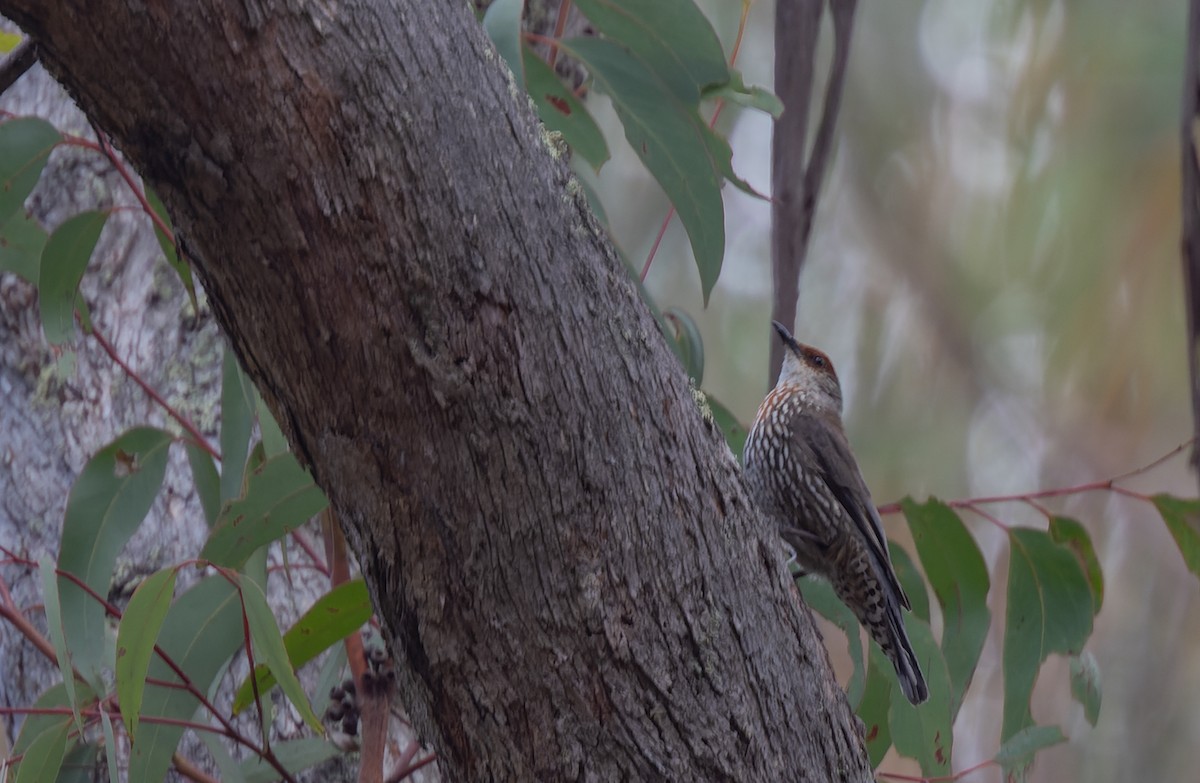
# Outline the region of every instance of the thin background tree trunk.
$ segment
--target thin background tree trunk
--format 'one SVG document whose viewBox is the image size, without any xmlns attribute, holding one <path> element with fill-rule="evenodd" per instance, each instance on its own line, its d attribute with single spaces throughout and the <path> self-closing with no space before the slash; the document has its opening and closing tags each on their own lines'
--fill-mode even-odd
<svg viewBox="0 0 1200 783">
<path fill-rule="evenodd" d="M 42 60 L 158 190 L 187 242 L 216 313 L 244 365 L 343 520 L 394 648 L 402 694 L 416 725 L 437 747 L 451 779 L 870 780 L 871 774 L 854 720 L 811 622 L 790 591 L 775 534 L 755 514 L 722 436 L 704 421 L 681 372 L 569 176 L 465 6 L 438 2 L 289 4 L 287 10 L 216 2 L 131 4 L 109 0 L 68 7 L 31 0 L 1 0 L 0 9 L 38 40 Z"/>
</svg>

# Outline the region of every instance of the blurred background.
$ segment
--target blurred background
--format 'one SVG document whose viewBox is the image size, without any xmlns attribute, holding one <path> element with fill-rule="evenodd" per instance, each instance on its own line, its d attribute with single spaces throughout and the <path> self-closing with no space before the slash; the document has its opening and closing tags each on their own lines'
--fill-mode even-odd
<svg viewBox="0 0 1200 783">
<path fill-rule="evenodd" d="M 1180 445 L 1191 429 L 1179 248 L 1179 115 L 1186 41 L 1185 2 L 962 0 L 859 3 L 834 158 L 823 189 L 801 291 L 796 337 L 831 354 L 846 392 L 846 426 L 877 503 L 933 495 L 945 499 L 1015 494 L 1106 479 L 1146 465 Z M 1070 742 L 1041 753 L 1029 779 L 1040 781 L 1195 780 L 1194 750 L 1200 740 L 1200 589 L 1150 504 L 1100 490 L 1049 501 L 1048 509 L 1083 521 L 1098 548 L 1106 580 L 1105 601 L 1088 648 L 1101 665 L 1104 702 L 1095 729 L 1070 697 L 1066 662 L 1053 656 L 1043 670 L 1032 703 L 1035 720 L 1061 725 Z M 646 281 L 658 305 L 683 308 L 697 320 L 706 344 L 704 388 L 748 424 L 766 390 L 770 303 L 769 206 L 726 187 L 727 246 L 724 270 L 706 310 L 685 233 L 673 220 Z M 954 770 L 992 758 L 999 746 L 1002 705 L 1000 657 L 1008 549 L 1002 530 L 964 512 L 992 569 L 992 633 L 955 729 Z M 614 150 L 596 181 L 615 239 L 636 268 L 643 265 L 669 204 L 627 146 L 606 98 L 590 99 Z M 770 118 L 728 107 L 718 127 L 731 138 L 737 172 L 763 193 L 770 189 Z M 749 84 L 772 83 L 773 4 L 754 3 L 738 63 Z M 1184 453 L 1122 485 L 1149 494 L 1197 495 Z M 741 2 L 701 0 L 729 52 L 735 37 Z M 1046 516 L 1022 502 L 988 507 L 1006 524 L 1046 526 Z M 826 625 L 826 637 L 843 682 L 850 676 L 840 632 Z M 889 534 L 913 551 L 904 521 L 886 517 Z M 915 774 L 915 765 L 892 755 L 880 771 Z M 966 781 L 999 780 L 994 766 L 968 775 Z"/>
</svg>

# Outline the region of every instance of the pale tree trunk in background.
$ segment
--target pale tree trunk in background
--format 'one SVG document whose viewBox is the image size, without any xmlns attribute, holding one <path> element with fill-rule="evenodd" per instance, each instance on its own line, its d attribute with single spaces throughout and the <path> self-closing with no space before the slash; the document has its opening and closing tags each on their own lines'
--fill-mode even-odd
<svg viewBox="0 0 1200 783">
<path fill-rule="evenodd" d="M 465 6 L 438 2 L 289 4 L 286 12 L 217 2 L 138 5 L 98 1 L 69 13 L 34 0 L 2 0 L 0 8 L 40 42 L 43 60 L 159 191 L 192 251 L 217 317 L 293 444 L 333 502 L 352 542 L 393 647 L 403 701 L 453 780 L 871 780 L 862 740 L 807 611 L 799 609 L 781 562 L 776 535 L 756 516 L 722 436 L 703 420 L 683 375 L 568 175 Z"/>
<path fill-rule="evenodd" d="M 57 372 L 55 356 L 43 338 L 34 287 L 13 275 L 0 274 L 0 542 L 27 557 L 56 556 L 67 497 L 74 480 L 90 457 L 131 426 L 171 426 L 163 413 L 93 340 L 82 337 L 68 347 L 76 355 L 74 371 Z M 166 264 L 148 221 L 114 168 L 97 153 L 67 146 L 56 151 L 29 203 L 35 217 L 49 230 L 80 210 L 126 207 L 111 214 L 82 286 L 94 323 L 133 369 L 215 442 L 219 417 L 219 397 L 224 341 L 201 292 L 201 312 L 193 311 L 175 273 Z M 182 448 L 173 448 L 163 491 L 118 562 L 111 599 L 122 607 L 140 580 L 157 569 L 196 555 L 208 533 Z M 19 709 L 33 704 L 42 691 L 61 678 L 59 667 L 8 626 L 0 626 L 0 705 Z M 0 111 L 45 118 L 65 132 L 91 136 L 87 120 L 53 79 L 37 66 L 0 97 Z M 285 579 L 271 579 L 268 598 L 282 622 L 290 623 L 328 587 L 328 580 L 311 570 L 296 569 Z M 12 565 L 3 572 L 18 607 L 38 607 L 42 600 L 39 573 Z M 277 710 L 275 727 L 282 737 L 297 736 L 306 731 L 287 710 Z M 346 765 L 339 761 L 300 778 L 315 780 L 339 779 Z M 204 761 L 209 756 L 197 738 L 185 734 L 183 753 L 189 758 Z M 18 718 L 6 715 L 2 727 L 10 742 L 17 737 Z M 36 609 L 27 613 L 44 634 L 44 613 Z M 300 675 L 312 687 L 317 670 L 311 666 Z M 185 570 L 179 575 L 184 584 L 195 580 L 195 571 Z M 233 671 L 245 675 L 245 661 L 239 657 Z M 233 693 L 225 693 L 217 702 L 227 706 Z M 249 730 L 251 715 L 244 715 L 242 727 Z M 95 779 L 107 779 L 101 764 Z"/>
</svg>

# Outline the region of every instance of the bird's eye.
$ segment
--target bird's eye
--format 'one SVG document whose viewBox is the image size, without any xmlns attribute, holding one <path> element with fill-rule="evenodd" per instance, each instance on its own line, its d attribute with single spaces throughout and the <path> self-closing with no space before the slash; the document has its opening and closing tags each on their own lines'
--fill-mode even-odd
<svg viewBox="0 0 1200 783">
<path fill-rule="evenodd" d="M 820 355 L 812 355 L 811 358 L 812 363 L 817 367 L 824 368 L 826 365 L 826 361 L 824 357 Z"/>
</svg>

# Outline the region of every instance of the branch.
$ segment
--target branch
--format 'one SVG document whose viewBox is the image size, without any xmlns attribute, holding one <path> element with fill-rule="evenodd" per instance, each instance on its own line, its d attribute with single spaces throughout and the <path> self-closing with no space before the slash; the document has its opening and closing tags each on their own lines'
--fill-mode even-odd
<svg viewBox="0 0 1200 783">
<path fill-rule="evenodd" d="M 1200 158 L 1197 153 L 1200 142 L 1200 0 L 1190 0 L 1188 21 L 1188 41 L 1184 79 L 1181 123 L 1182 169 L 1181 175 L 1182 255 L 1187 329 L 1188 363 L 1191 389 L 1194 437 L 1200 437 Z M 1193 449 L 1191 460 L 1192 468 L 1200 468 L 1200 453 Z"/>
<path fill-rule="evenodd" d="M 772 255 L 773 289 L 772 318 L 791 327 L 796 322 L 799 276 L 805 261 L 820 189 L 828 164 L 849 54 L 856 0 L 829 0 L 834 28 L 834 50 L 821 114 L 810 155 L 805 159 L 809 122 L 809 107 L 816 74 L 815 60 L 823 0 L 778 0 L 776 7 L 775 48 L 775 90 L 786 109 L 775 123 L 772 151 Z M 782 345 L 771 339 L 769 382 L 773 383 L 782 363 Z"/>
</svg>

